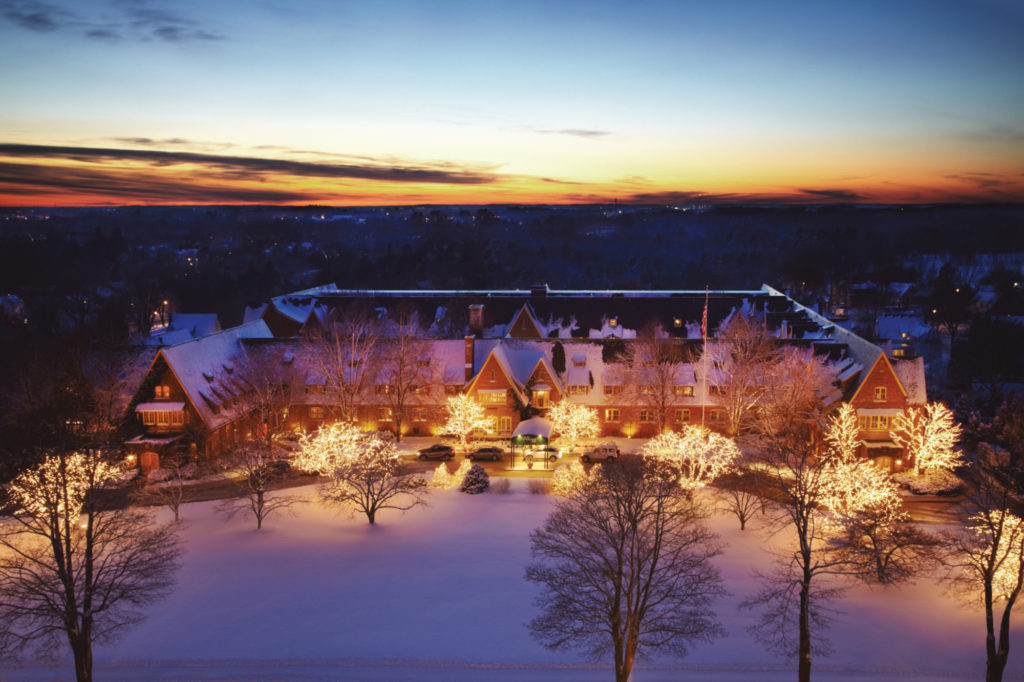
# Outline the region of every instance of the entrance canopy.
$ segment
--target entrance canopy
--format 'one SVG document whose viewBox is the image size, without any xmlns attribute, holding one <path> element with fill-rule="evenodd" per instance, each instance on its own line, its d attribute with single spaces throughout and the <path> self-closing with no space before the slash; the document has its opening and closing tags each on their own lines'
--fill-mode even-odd
<svg viewBox="0 0 1024 682">
<path fill-rule="evenodd" d="M 520 422 L 512 433 L 513 440 L 521 438 L 523 442 L 533 442 L 541 439 L 545 442 L 549 439 L 552 429 L 552 423 L 548 420 L 541 417 L 533 417 L 533 418 Z"/>
</svg>

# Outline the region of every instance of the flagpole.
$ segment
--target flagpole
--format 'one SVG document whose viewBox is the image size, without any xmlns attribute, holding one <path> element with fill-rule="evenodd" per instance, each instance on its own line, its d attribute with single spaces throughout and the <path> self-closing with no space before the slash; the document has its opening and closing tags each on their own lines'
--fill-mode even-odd
<svg viewBox="0 0 1024 682">
<path fill-rule="evenodd" d="M 707 362 L 707 327 L 709 286 L 706 284 L 705 293 L 705 304 L 702 319 L 702 327 L 703 349 L 702 355 L 703 369 L 702 373 L 704 386 L 703 390 L 701 418 L 701 427 L 705 428 L 705 417 L 709 395 L 709 388 Z"/>
</svg>

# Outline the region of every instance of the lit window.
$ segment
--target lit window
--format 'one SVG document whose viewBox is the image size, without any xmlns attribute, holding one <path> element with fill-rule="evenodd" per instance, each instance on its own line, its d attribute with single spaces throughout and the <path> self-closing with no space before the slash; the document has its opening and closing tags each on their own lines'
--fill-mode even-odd
<svg viewBox="0 0 1024 682">
<path fill-rule="evenodd" d="M 499 418 L 499 425 L 498 429 L 500 433 L 506 434 L 512 432 L 512 422 L 511 417 L 507 416 L 503 416 Z"/>
<path fill-rule="evenodd" d="M 505 405 L 507 401 L 507 395 L 505 391 L 498 390 L 496 391 L 480 391 L 477 396 L 481 405 Z"/>
<path fill-rule="evenodd" d="M 654 390 L 653 386 L 648 384 L 643 384 L 639 386 L 639 392 L 646 395 L 653 394 Z"/>
<path fill-rule="evenodd" d="M 392 418 L 392 409 L 389 407 L 378 407 L 378 419 L 381 421 L 390 421 Z"/>
<path fill-rule="evenodd" d="M 320 406 L 311 406 L 309 410 L 309 418 L 316 420 L 322 420 L 324 417 L 324 408 Z"/>
<path fill-rule="evenodd" d="M 379 384 L 375 386 L 376 394 L 390 394 L 394 392 L 394 386 L 390 384 Z"/>
<path fill-rule="evenodd" d="M 608 319 L 608 326 L 614 328 L 618 326 L 618 318 L 617 316 L 613 316 Z"/>
<path fill-rule="evenodd" d="M 887 391 L 886 387 L 874 387 L 874 401 L 879 402 L 884 402 L 886 399 Z"/>
<path fill-rule="evenodd" d="M 427 422 L 427 411 L 422 408 L 414 408 L 412 412 L 412 422 Z"/>
<path fill-rule="evenodd" d="M 724 414 L 722 410 L 712 409 L 709 414 L 709 419 L 713 421 L 718 421 L 724 419 Z"/>
<path fill-rule="evenodd" d="M 690 409 L 677 409 L 676 412 L 676 421 L 682 423 L 686 423 L 690 421 Z"/>
<path fill-rule="evenodd" d="M 882 431 L 889 429 L 890 419 L 888 416 L 872 415 L 874 416 L 862 416 L 858 418 L 858 426 L 860 430 Z"/>
<path fill-rule="evenodd" d="M 532 402 L 534 406 L 539 409 L 545 409 L 548 407 L 549 397 L 549 392 L 545 390 L 533 391 L 533 398 Z"/>
<path fill-rule="evenodd" d="M 639 421 L 642 423 L 650 423 L 655 420 L 654 415 L 654 410 L 642 409 L 639 413 Z"/>
<path fill-rule="evenodd" d="M 680 396 L 694 396 L 694 386 L 679 385 L 675 385 L 675 395 Z"/>
<path fill-rule="evenodd" d="M 620 395 L 622 392 L 622 385 L 604 385 L 604 395 Z"/>
<path fill-rule="evenodd" d="M 618 422 L 620 418 L 620 410 L 616 408 L 610 408 L 605 410 L 605 421 L 612 422 Z"/>
<path fill-rule="evenodd" d="M 589 393 L 589 385 L 569 385 L 569 395 L 585 395 Z"/>
<path fill-rule="evenodd" d="M 171 425 L 175 426 L 179 426 L 183 425 L 184 417 L 184 413 L 180 411 L 170 412 L 171 420 Z"/>
<path fill-rule="evenodd" d="M 161 411 L 156 413 L 157 415 L 157 425 L 162 426 L 169 425 L 170 421 L 170 413 L 166 411 Z"/>
<path fill-rule="evenodd" d="M 586 366 L 586 362 L 585 360 L 579 361 L 581 360 L 574 360 L 573 362 L 573 366 L 576 367 L 584 367 Z"/>
<path fill-rule="evenodd" d="M 144 411 L 142 414 L 142 418 L 143 424 L 148 426 L 156 424 L 156 412 Z"/>
</svg>

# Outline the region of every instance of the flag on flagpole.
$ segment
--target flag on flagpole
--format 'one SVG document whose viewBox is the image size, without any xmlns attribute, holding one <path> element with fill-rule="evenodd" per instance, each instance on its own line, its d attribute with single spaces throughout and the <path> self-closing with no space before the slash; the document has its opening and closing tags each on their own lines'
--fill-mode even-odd
<svg viewBox="0 0 1024 682">
<path fill-rule="evenodd" d="M 702 333 L 702 337 L 706 342 L 707 334 L 707 328 L 708 306 L 708 288 L 706 285 L 706 290 L 705 305 L 703 311 L 701 327 Z"/>
</svg>

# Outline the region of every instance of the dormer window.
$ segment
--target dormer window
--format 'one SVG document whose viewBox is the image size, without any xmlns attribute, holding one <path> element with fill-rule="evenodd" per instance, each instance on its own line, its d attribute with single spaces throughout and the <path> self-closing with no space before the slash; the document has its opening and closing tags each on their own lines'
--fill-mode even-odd
<svg viewBox="0 0 1024 682">
<path fill-rule="evenodd" d="M 612 328 L 614 328 L 618 327 L 619 321 L 617 316 L 613 316 L 609 318 L 608 319 L 608 326 Z"/>
</svg>

